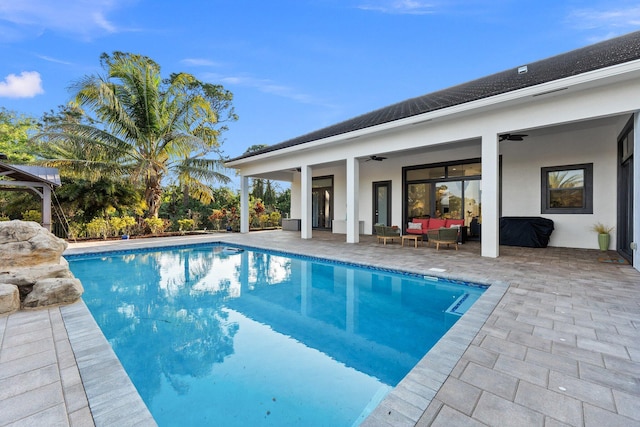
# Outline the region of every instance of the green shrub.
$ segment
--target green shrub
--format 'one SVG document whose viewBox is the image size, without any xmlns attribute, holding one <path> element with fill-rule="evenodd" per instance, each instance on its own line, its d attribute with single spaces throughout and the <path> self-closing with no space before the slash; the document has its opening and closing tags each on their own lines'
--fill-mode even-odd
<svg viewBox="0 0 640 427">
<path fill-rule="evenodd" d="M 177 221 L 179 225 L 179 231 L 184 232 L 189 230 L 190 231 L 194 229 L 195 227 L 195 221 L 192 219 L 180 219 Z"/>
<path fill-rule="evenodd" d="M 276 211 L 270 213 L 270 222 L 272 226 L 279 226 L 281 221 L 281 216 L 280 212 Z"/>
<path fill-rule="evenodd" d="M 22 213 L 22 219 L 25 221 L 31 221 L 40 223 L 42 221 L 42 217 L 41 213 L 37 210 L 28 210 Z"/>
<path fill-rule="evenodd" d="M 263 228 L 267 226 L 269 222 L 270 218 L 269 214 L 261 214 L 259 217 L 259 222 L 261 227 Z"/>
<path fill-rule="evenodd" d="M 86 226 L 87 233 L 88 237 L 93 238 L 97 238 L 101 237 L 105 239 L 109 236 L 109 224 L 106 220 L 102 218 L 96 217 L 89 222 Z"/>
<path fill-rule="evenodd" d="M 111 230 L 112 235 L 117 236 L 121 234 L 130 234 L 132 229 L 136 225 L 136 221 L 133 217 L 125 215 L 121 217 L 113 217 L 109 219 L 109 223 Z"/>
<path fill-rule="evenodd" d="M 87 235 L 87 224 L 83 223 L 81 223 L 71 222 L 70 224 L 69 222 L 68 238 L 70 239 L 74 239 L 84 237 L 88 236 Z"/>
<path fill-rule="evenodd" d="M 151 218 L 146 218 L 144 221 L 147 226 L 152 234 L 156 234 L 163 231 L 170 225 L 170 221 L 165 221 L 162 219 L 155 217 Z"/>
</svg>

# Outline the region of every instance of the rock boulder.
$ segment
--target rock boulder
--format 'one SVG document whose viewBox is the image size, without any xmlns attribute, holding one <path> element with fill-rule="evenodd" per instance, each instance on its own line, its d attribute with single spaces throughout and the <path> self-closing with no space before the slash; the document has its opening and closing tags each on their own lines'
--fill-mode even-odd
<svg viewBox="0 0 640 427">
<path fill-rule="evenodd" d="M 36 222 L 15 220 L 11 221 L 0 222 L 0 266 L 7 268 L 25 267 L 43 264 L 59 264 L 62 254 L 67 246 L 67 242 L 55 236 Z"/>
<path fill-rule="evenodd" d="M 20 304 L 19 291 L 17 286 L 10 284 L 0 283 L 0 315 L 10 313 L 16 311 L 20 309 Z"/>
<path fill-rule="evenodd" d="M 35 308 L 69 303 L 77 301 L 83 293 L 83 288 L 79 279 L 73 278 L 49 278 L 38 280 L 33 287 L 32 291 L 26 295 L 22 306 L 28 308 Z"/>
<path fill-rule="evenodd" d="M 0 314 L 7 313 L 20 308 L 38 308 L 75 302 L 80 298 L 83 292 L 83 288 L 79 280 L 75 278 L 69 269 L 68 264 L 62 255 L 67 246 L 66 241 L 58 238 L 35 222 L 9 221 L 0 223 Z"/>
</svg>

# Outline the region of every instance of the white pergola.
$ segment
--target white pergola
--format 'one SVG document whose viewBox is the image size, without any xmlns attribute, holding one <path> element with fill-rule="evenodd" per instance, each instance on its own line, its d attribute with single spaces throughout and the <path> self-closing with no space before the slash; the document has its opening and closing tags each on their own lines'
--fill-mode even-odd
<svg viewBox="0 0 640 427">
<path fill-rule="evenodd" d="M 51 195 L 54 188 L 60 186 L 61 182 L 58 170 L 54 168 L 41 167 L 37 166 L 11 165 L 0 162 L 0 188 L 7 190 L 20 190 L 27 189 L 32 191 L 38 195 L 42 201 L 42 226 L 51 231 Z"/>
</svg>

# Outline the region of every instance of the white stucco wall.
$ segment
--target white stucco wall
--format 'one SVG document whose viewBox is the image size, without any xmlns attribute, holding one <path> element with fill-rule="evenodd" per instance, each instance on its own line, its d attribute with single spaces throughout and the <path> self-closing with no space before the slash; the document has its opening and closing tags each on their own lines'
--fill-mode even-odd
<svg viewBox="0 0 640 427">
<path fill-rule="evenodd" d="M 553 220 L 555 229 L 551 235 L 550 246 L 598 249 L 597 235 L 590 229 L 597 221 L 614 227 L 617 217 L 617 188 L 616 175 L 617 139 L 621 126 L 602 126 L 570 132 L 556 133 L 534 138 L 527 138 L 521 142 L 502 142 L 500 149 L 502 160 L 502 216 L 540 216 Z M 593 214 L 541 214 L 541 168 L 593 162 Z M 615 247 L 615 229 L 612 233 L 611 249 Z"/>
<path fill-rule="evenodd" d="M 296 173 L 293 180 L 290 185 L 291 191 L 291 202 L 290 213 L 289 217 L 296 219 L 301 219 L 301 198 L 300 200 L 301 193 L 301 189 L 300 174 Z"/>
</svg>

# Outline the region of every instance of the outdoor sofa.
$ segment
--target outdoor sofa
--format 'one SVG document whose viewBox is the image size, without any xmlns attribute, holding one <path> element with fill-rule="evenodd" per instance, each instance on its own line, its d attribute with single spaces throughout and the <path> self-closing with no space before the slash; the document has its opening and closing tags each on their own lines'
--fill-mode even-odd
<svg viewBox="0 0 640 427">
<path fill-rule="evenodd" d="M 405 230 L 407 234 L 419 234 L 425 236 L 427 235 L 429 230 L 436 230 L 442 228 L 456 228 L 464 226 L 464 219 L 450 219 L 428 218 L 413 218 L 411 222 L 408 225 L 407 229 Z"/>
</svg>

